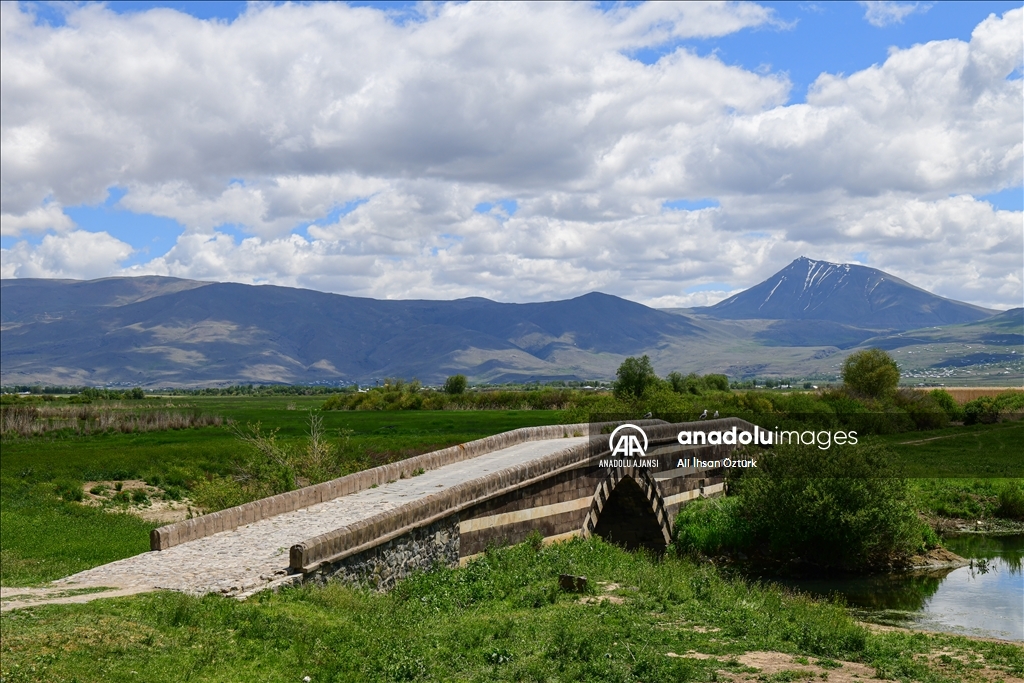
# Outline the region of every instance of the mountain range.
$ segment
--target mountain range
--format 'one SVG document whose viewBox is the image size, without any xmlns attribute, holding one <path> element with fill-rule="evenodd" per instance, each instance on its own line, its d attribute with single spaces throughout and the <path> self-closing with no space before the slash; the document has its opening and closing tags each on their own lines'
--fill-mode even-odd
<svg viewBox="0 0 1024 683">
<path fill-rule="evenodd" d="M 1024 346 L 1024 309 L 1001 312 L 939 297 L 874 268 L 801 258 L 761 283 L 714 306 L 694 309 L 657 310 L 607 294 L 593 293 L 567 300 L 514 305 L 475 297 L 451 301 L 367 299 L 278 286 L 204 282 L 162 277 L 109 278 L 90 281 L 23 279 L 0 281 L 0 380 L 4 384 L 60 384 L 170 386 L 203 386 L 239 383 L 368 383 L 394 376 L 436 383 L 459 371 L 474 381 L 498 382 L 561 379 L 610 379 L 625 356 L 649 354 L 658 372 L 724 372 L 734 378 L 834 375 L 843 357 L 856 348 L 873 345 L 913 355 L 917 347 L 945 346 L 944 354 L 919 354 L 936 373 L 947 366 L 962 374 L 975 367 L 1001 366 L 996 374 L 1021 375 Z M 981 361 L 957 364 L 956 359 L 967 356 Z M 972 356 L 956 345 L 971 346 Z"/>
</svg>

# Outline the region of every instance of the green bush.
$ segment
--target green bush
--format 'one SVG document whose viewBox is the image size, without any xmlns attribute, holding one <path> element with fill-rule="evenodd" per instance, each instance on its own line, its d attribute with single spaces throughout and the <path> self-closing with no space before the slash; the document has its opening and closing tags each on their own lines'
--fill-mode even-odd
<svg viewBox="0 0 1024 683">
<path fill-rule="evenodd" d="M 847 357 L 842 366 L 842 376 L 844 385 L 859 394 L 877 398 L 892 393 L 898 385 L 900 374 L 899 367 L 893 358 L 883 350 L 874 348 L 856 352 Z"/>
<path fill-rule="evenodd" d="M 192 498 L 199 507 L 208 512 L 221 510 L 245 503 L 252 499 L 239 483 L 227 477 L 213 476 L 208 479 L 201 480 L 192 490 Z"/>
<path fill-rule="evenodd" d="M 915 515 L 909 483 L 891 468 L 892 454 L 880 446 L 860 444 L 856 446 L 835 446 L 824 452 L 814 446 L 786 445 L 758 454 L 758 468 L 747 472 L 732 485 L 737 495 L 717 500 L 695 501 L 682 509 L 675 522 L 676 546 L 680 553 L 709 555 L 745 553 L 755 562 L 769 567 L 792 566 L 823 570 L 867 571 L 903 565 L 910 556 L 938 543 L 934 535 Z"/>
<path fill-rule="evenodd" d="M 180 487 L 172 485 L 168 485 L 164 490 L 163 497 L 168 500 L 179 501 L 184 497 L 184 491 Z"/>
<path fill-rule="evenodd" d="M 149 497 L 147 493 L 144 489 L 135 489 L 131 491 L 131 499 L 133 503 L 143 505 L 147 504 L 151 502 Z"/>
<path fill-rule="evenodd" d="M 671 372 L 665 379 L 674 392 L 681 394 L 701 395 L 709 391 L 729 391 L 729 381 L 727 376 L 722 374 L 710 374 L 702 376 L 692 373 L 685 376 L 678 372 Z"/>
<path fill-rule="evenodd" d="M 996 515 L 1003 518 L 1024 519 L 1024 489 L 1020 482 L 1014 481 L 1007 484 L 1000 490 L 998 498 L 999 502 L 999 506 L 996 511 Z"/>
<path fill-rule="evenodd" d="M 995 397 L 995 401 L 1001 412 L 1014 413 L 1020 413 L 1024 412 L 1024 391 L 1018 390 L 1008 390 L 1001 393 Z"/>
<path fill-rule="evenodd" d="M 61 479 L 54 482 L 54 491 L 57 496 L 66 501 L 81 502 L 84 500 L 83 484 L 67 479 Z"/>
<path fill-rule="evenodd" d="M 996 399 L 992 397 L 981 397 L 965 403 L 964 410 L 964 422 L 967 425 L 978 424 L 991 424 L 998 421 L 1000 411 Z"/>
<path fill-rule="evenodd" d="M 964 409 L 949 392 L 942 389 L 935 389 L 928 394 L 931 398 L 947 415 L 950 421 L 964 421 Z"/>
<path fill-rule="evenodd" d="M 911 389 L 904 389 L 897 392 L 894 396 L 894 403 L 905 412 L 918 430 L 928 430 L 939 429 L 947 426 L 950 418 L 948 413 L 939 402 L 929 394 L 925 394 Z"/>
<path fill-rule="evenodd" d="M 908 481 L 892 469 L 893 454 L 881 446 L 859 444 L 855 446 L 834 446 L 825 453 L 814 446 L 781 446 L 760 456 L 758 469 L 746 473 L 739 483 L 742 513 L 750 524 L 752 535 L 760 541 L 759 551 L 772 560 L 786 563 L 796 561 L 819 567 L 863 571 L 899 564 L 924 546 L 924 527 L 914 512 Z"/>
</svg>

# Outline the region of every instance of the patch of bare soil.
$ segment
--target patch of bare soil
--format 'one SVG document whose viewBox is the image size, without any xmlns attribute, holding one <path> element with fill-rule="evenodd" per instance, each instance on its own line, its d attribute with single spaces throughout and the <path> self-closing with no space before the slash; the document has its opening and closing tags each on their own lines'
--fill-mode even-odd
<svg viewBox="0 0 1024 683">
<path fill-rule="evenodd" d="M 62 587 L 0 587 L 0 611 L 4 612 L 41 605 L 56 604 L 80 604 L 99 598 L 122 597 L 152 590 L 144 587 L 116 587 L 73 589 Z"/>
<path fill-rule="evenodd" d="M 769 651 L 755 651 L 736 656 L 728 656 L 730 670 L 720 669 L 717 674 L 719 678 L 731 681 L 763 681 L 772 679 L 786 681 L 808 680 L 829 681 L 829 683 L 850 683 L 854 681 L 863 681 L 874 678 L 876 673 L 872 667 L 858 663 L 825 659 L 816 659 Z M 713 659 L 712 655 L 691 651 L 684 654 L 666 653 L 668 657 L 702 660 Z"/>
<path fill-rule="evenodd" d="M 141 480 L 125 480 L 121 481 L 91 481 L 84 484 L 84 499 L 81 504 L 102 508 L 110 512 L 127 512 L 150 522 L 162 524 L 173 523 L 201 515 L 203 511 L 195 506 L 187 497 L 172 496 L 169 492 L 159 487 L 150 485 Z"/>
<path fill-rule="evenodd" d="M 615 604 L 624 604 L 625 600 L 623 597 L 611 594 L 612 592 L 621 588 L 619 584 L 607 582 L 598 582 L 597 584 L 602 593 L 594 596 L 586 596 L 581 598 L 580 601 L 583 604 L 600 604 L 604 602 Z"/>
<path fill-rule="evenodd" d="M 1024 683 L 1024 679 L 1010 675 L 1004 671 L 987 666 L 983 655 L 978 653 L 971 653 L 959 651 L 946 647 L 923 656 L 931 666 L 945 674 L 957 675 L 972 678 L 976 680 L 1006 683 Z"/>
</svg>

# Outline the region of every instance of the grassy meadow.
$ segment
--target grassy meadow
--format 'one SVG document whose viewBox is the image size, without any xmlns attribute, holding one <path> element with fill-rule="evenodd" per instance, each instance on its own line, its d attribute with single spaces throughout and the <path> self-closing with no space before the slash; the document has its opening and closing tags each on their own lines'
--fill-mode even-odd
<svg viewBox="0 0 1024 683">
<path fill-rule="evenodd" d="M 300 587 L 241 601 L 163 593 L 99 600 L 84 604 L 38 606 L 1 615 L 2 681 L 193 681 L 413 681 L 417 680 L 514 681 L 715 681 L 751 678 L 767 683 L 872 677 L 910 681 L 1004 680 L 1024 676 L 1024 649 L 945 635 L 875 631 L 857 622 L 841 605 L 811 600 L 778 587 L 739 579 L 710 563 L 669 553 L 660 558 L 626 552 L 596 538 L 546 546 L 535 541 L 492 551 L 465 568 L 437 570 L 411 578 L 387 595 L 342 586 Z M 233 476 L 247 449 L 230 423 L 259 425 L 284 449 L 302 450 L 308 441 L 310 411 L 316 411 L 344 473 L 520 427 L 578 420 L 579 410 L 322 410 L 324 396 L 181 396 L 92 404 L 96 409 L 174 411 L 220 418 L 223 424 L 157 431 L 50 431 L 32 436 L 4 435 L 0 460 L 0 584 L 25 587 L 148 550 L 148 531 L 155 526 L 117 507 L 84 507 L 70 492 L 88 481 L 144 480 L 187 498 Z M 1007 487 L 1018 480 L 1024 421 L 880 434 L 868 438 L 902 460 L 919 515 L 973 518 L 998 516 Z M 696 397 L 692 405 L 768 409 L 748 397 L 721 392 Z M 581 596 L 558 590 L 559 573 L 587 575 L 589 589 Z M 746 657 L 760 651 L 780 653 L 781 669 L 767 669 Z M 787 400 L 801 411 L 806 401 L 791 397 Z"/>
<path fill-rule="evenodd" d="M 133 515 L 84 506 L 74 500 L 62 500 L 60 492 L 88 481 L 110 481 L 139 479 L 190 495 L 214 478 L 229 478 L 245 447 L 228 426 L 204 427 L 130 433 L 113 432 L 81 434 L 58 431 L 31 437 L 4 437 L 0 462 L 0 554 L 0 582 L 6 586 L 35 584 L 148 550 L 148 532 L 160 524 L 146 522 Z M 498 411 L 322 412 L 326 440 L 336 442 L 349 472 L 521 427 L 554 424 L 562 417 L 558 411 Z M 151 410 L 190 410 L 243 424 L 260 423 L 265 430 L 275 430 L 282 447 L 304 443 L 309 429 L 309 410 L 319 409 L 324 397 L 197 397 L 145 400 Z"/>
<path fill-rule="evenodd" d="M 465 568 L 437 570 L 412 577 L 386 595 L 334 585 L 324 588 L 298 587 L 241 601 L 163 593 L 96 601 L 82 605 L 38 607 L 2 615 L 3 681 L 328 681 L 713 681 L 749 679 L 771 683 L 877 678 L 934 683 L 963 680 L 1003 680 L 1024 675 L 1024 651 L 1019 646 L 922 633 L 875 632 L 858 623 L 840 605 L 817 602 L 773 586 L 728 579 L 713 567 L 670 556 L 660 560 L 627 552 L 596 539 L 543 546 L 538 540 L 495 550 Z M 588 592 L 582 596 L 559 591 L 556 577 L 565 572 L 588 576 Z M 770 674 L 761 661 L 748 659 L 752 652 L 766 653 L 783 664 Z"/>
</svg>

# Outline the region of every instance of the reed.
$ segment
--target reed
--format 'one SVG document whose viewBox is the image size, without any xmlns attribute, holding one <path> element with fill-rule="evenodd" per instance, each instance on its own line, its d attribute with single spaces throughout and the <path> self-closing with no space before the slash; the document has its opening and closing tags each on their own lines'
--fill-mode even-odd
<svg viewBox="0 0 1024 683">
<path fill-rule="evenodd" d="M 1024 393 L 1024 389 L 1008 389 L 1005 387 L 943 387 L 944 390 L 954 397 L 957 402 L 962 405 L 970 401 L 983 397 L 995 397 L 1009 393 Z"/>
<path fill-rule="evenodd" d="M 186 429 L 223 425 L 223 417 L 201 413 L 160 410 L 121 409 L 114 407 L 96 407 L 88 405 L 48 406 L 17 406 L 3 406 L 0 410 L 0 433 L 5 437 L 27 437 L 60 431 L 68 431 L 74 434 L 84 435 L 108 432 L 130 433 Z"/>
</svg>

